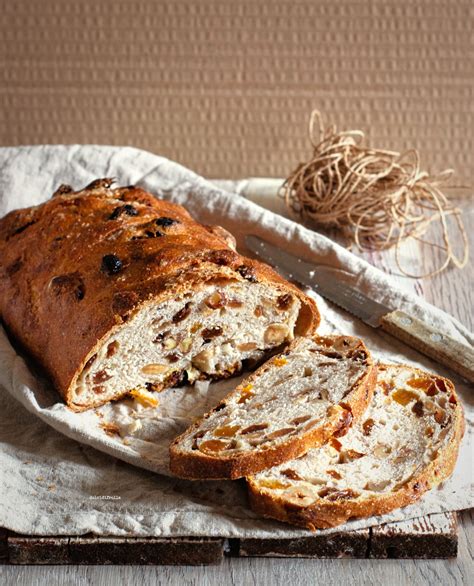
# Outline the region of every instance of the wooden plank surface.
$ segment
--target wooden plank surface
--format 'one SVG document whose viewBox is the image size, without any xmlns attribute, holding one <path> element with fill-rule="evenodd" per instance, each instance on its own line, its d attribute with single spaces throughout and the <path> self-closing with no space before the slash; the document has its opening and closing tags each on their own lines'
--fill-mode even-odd
<svg viewBox="0 0 474 586">
<path fill-rule="evenodd" d="M 170 586 L 277 586 L 283 585 L 294 586 L 403 586 L 469 586 L 473 583 L 474 527 L 474 515 L 472 511 L 464 511 L 461 515 L 459 538 L 459 554 L 457 560 L 342 559 L 338 560 L 324 559 L 316 560 L 312 559 L 248 558 L 225 557 L 221 565 L 200 567 L 176 566 L 147 567 L 133 566 L 0 566 L 0 583 L 18 586 L 106 586 L 120 584 L 147 586 L 165 585 Z"/>
<path fill-rule="evenodd" d="M 208 565 L 221 563 L 224 553 L 224 539 L 187 537 L 181 538 L 125 538 L 86 536 L 68 537 L 43 537 L 13 534 L 8 532 L 4 536 L 3 548 L 5 553 L 3 563 L 15 565 L 66 565 L 71 564 L 96 565 Z"/>
<path fill-rule="evenodd" d="M 372 528 L 369 551 L 369 558 L 416 558 L 427 559 L 456 557 L 458 545 L 458 531 L 457 516 L 454 512 L 429 515 L 419 518 L 384 525 Z"/>
<path fill-rule="evenodd" d="M 328 535 L 314 535 L 297 539 L 233 539 L 227 540 L 214 538 L 125 538 L 88 536 L 70 537 L 42 537 L 4 533 L 2 548 L 4 552 L 3 563 L 15 565 L 37 564 L 42 565 L 61 565 L 72 564 L 95 565 L 202 565 L 219 564 L 225 555 L 232 557 L 313 558 L 447 558 L 456 556 L 458 543 L 456 515 L 452 513 L 431 515 L 418 519 L 355 531 L 343 531 Z"/>
</svg>

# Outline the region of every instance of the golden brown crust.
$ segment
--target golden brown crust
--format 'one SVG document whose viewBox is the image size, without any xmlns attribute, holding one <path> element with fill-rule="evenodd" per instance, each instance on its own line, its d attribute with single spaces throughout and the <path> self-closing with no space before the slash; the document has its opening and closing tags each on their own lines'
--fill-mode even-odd
<svg viewBox="0 0 474 586">
<path fill-rule="evenodd" d="M 333 435 L 337 433 L 342 436 L 353 422 L 359 419 L 370 402 L 376 382 L 376 368 L 368 351 L 362 341 L 358 341 L 358 348 L 367 354 L 367 372 L 359 378 L 348 395 L 340 404 L 333 407 L 333 412 L 324 425 L 311 429 L 305 433 L 289 438 L 284 442 L 271 446 L 265 450 L 261 449 L 239 455 L 223 456 L 213 456 L 197 451 L 189 452 L 181 449 L 179 444 L 185 436 L 198 431 L 202 421 L 234 395 L 240 393 L 243 388 L 250 384 L 264 372 L 273 366 L 274 358 L 268 361 L 247 378 L 221 401 L 219 405 L 204 416 L 174 440 L 170 446 L 170 471 L 177 476 L 189 479 L 234 479 L 241 478 L 301 456 L 314 447 L 322 445 Z M 290 352 L 297 339 L 285 351 L 276 357 L 283 356 Z"/>
<path fill-rule="evenodd" d="M 331 502 L 321 498 L 309 506 L 304 506 L 290 503 L 282 496 L 277 496 L 270 490 L 262 489 L 252 477 L 247 478 L 248 495 L 251 508 L 260 515 L 310 529 L 314 531 L 334 527 L 344 523 L 353 518 L 361 518 L 385 514 L 395 509 L 409 505 L 419 500 L 424 493 L 448 478 L 453 472 L 457 459 L 460 443 L 464 433 L 464 420 L 462 406 L 456 395 L 454 386 L 451 381 L 442 377 L 436 377 L 443 380 L 450 392 L 457 400 L 454 418 L 454 431 L 452 440 L 439 453 L 436 459 L 428 464 L 418 476 L 409 480 L 404 486 L 393 492 L 359 500 L 355 499 L 349 499 Z M 425 374 L 420 369 L 410 368 L 413 372 L 421 375 Z"/>
<path fill-rule="evenodd" d="M 0 315 L 7 330 L 29 356 L 43 368 L 65 400 L 72 408 L 81 410 L 71 402 L 71 391 L 77 377 L 104 337 L 114 328 L 118 327 L 144 304 L 168 299 L 185 290 L 194 290 L 212 280 L 257 280 L 290 291 L 300 299 L 302 308 L 297 325 L 298 335 L 313 331 L 319 323 L 320 318 L 314 301 L 283 279 L 267 265 L 240 255 L 233 250 L 231 237 L 222 229 L 202 225 L 195 221 L 182 206 L 159 199 L 135 186 L 112 189 L 110 179 L 100 179 L 77 193 L 68 186 L 61 186 L 52 198 L 41 205 L 11 212 L 0 221 Z M 104 256 L 114 254 L 122 263 L 121 271 L 111 274 L 102 266 Z M 171 218 L 177 221 L 169 225 L 160 225 L 160 218 Z"/>
</svg>

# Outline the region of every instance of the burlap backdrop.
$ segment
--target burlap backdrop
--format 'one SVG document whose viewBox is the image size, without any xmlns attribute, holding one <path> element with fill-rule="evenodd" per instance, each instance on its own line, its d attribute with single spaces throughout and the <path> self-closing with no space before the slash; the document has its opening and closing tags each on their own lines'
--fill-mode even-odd
<svg viewBox="0 0 474 586">
<path fill-rule="evenodd" d="M 307 152 L 306 129 L 308 114 L 316 106 L 340 126 L 366 129 L 372 145 L 397 149 L 418 147 L 428 168 L 456 167 L 459 182 L 472 182 L 473 122 L 473 31 L 472 2 L 456 0 L 320 0 L 173 0 L 0 0 L 0 144 L 75 143 L 130 144 L 170 157 L 209 177 L 234 177 L 254 175 L 285 176 Z"/>
</svg>

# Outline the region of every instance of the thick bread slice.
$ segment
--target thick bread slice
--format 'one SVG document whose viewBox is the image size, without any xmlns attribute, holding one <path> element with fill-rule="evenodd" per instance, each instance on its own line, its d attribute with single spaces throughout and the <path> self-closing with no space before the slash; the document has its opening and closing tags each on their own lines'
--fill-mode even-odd
<svg viewBox="0 0 474 586">
<path fill-rule="evenodd" d="M 301 455 L 310 448 L 322 444 L 333 434 L 343 433 L 366 409 L 375 385 L 376 371 L 367 348 L 359 339 L 345 336 L 312 337 L 314 338 L 297 338 L 285 352 L 271 359 L 244 381 L 216 407 L 174 440 L 170 448 L 170 470 L 178 476 L 193 479 L 240 478 Z"/>
<path fill-rule="evenodd" d="M 448 380 L 407 366 L 379 365 L 377 383 L 372 402 L 363 417 L 341 439 L 334 438 L 325 446 L 311 450 L 303 457 L 265 471 L 247 479 L 251 505 L 254 510 L 262 515 L 311 529 L 332 527 L 345 522 L 349 519 L 383 514 L 416 501 L 423 493 L 447 478 L 453 471 L 464 428 L 463 412 L 452 383 Z"/>
<path fill-rule="evenodd" d="M 100 179 L 78 192 L 63 185 L 51 199 L 38 206 L 11 212 L 0 221 L 0 316 L 11 337 L 33 361 L 40 365 L 72 409 L 83 410 L 120 398 L 130 392 L 146 393 L 205 378 L 224 378 L 238 372 L 245 363 L 267 357 L 298 335 L 311 334 L 320 322 L 315 302 L 279 276 L 268 265 L 242 257 L 235 250 L 235 239 L 221 227 L 203 225 L 195 221 L 182 206 L 159 199 L 137 187 L 111 188 L 111 179 Z"/>
</svg>

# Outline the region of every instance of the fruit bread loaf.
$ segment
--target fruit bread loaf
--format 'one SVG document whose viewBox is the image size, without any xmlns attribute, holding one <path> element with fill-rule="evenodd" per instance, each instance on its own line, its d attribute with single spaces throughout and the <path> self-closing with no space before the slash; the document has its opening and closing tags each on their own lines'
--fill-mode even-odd
<svg viewBox="0 0 474 586">
<path fill-rule="evenodd" d="M 220 227 L 198 224 L 182 206 L 158 199 L 138 187 L 111 188 L 112 180 L 101 178 L 77 193 L 70 186 L 61 186 L 50 200 L 41 205 L 11 212 L 0 221 L 0 315 L 9 335 L 49 376 L 69 406 L 75 410 L 83 410 L 121 397 L 134 389 L 160 390 L 199 379 L 227 377 L 237 372 L 245 362 L 258 360 L 298 336 L 313 331 L 320 321 L 315 302 L 283 279 L 268 266 L 241 256 L 235 250 L 233 237 Z"/>
<path fill-rule="evenodd" d="M 446 479 L 453 471 L 464 428 L 463 412 L 452 383 L 446 379 L 406 366 L 379 365 L 378 378 L 372 402 L 364 415 L 343 437 L 333 438 L 324 446 L 310 451 L 303 457 L 262 472 L 247 479 L 251 507 L 260 514 L 314 530 L 338 525 L 352 518 L 380 515 L 415 502 L 426 491 Z"/>
<path fill-rule="evenodd" d="M 194 479 L 239 478 L 304 454 L 310 447 L 323 444 L 331 434 L 343 434 L 347 427 L 362 414 L 369 402 L 375 383 L 376 371 L 368 350 L 359 339 L 346 336 L 299 337 L 281 354 L 272 358 L 245 380 L 218 405 L 175 440 L 170 447 L 170 469 L 177 476 Z"/>
</svg>

